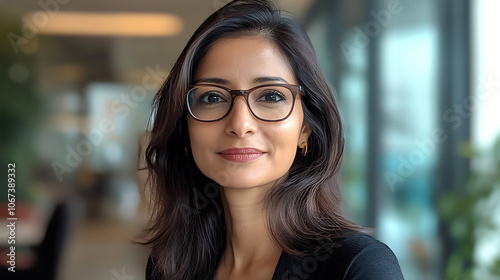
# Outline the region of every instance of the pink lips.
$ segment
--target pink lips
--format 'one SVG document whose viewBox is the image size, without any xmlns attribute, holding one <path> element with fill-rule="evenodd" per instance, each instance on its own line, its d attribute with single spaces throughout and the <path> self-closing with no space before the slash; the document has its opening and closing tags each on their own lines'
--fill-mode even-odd
<svg viewBox="0 0 500 280">
<path fill-rule="evenodd" d="M 264 152 L 258 149 L 252 148 L 231 148 L 222 151 L 218 153 L 220 156 L 227 160 L 237 162 L 246 162 L 254 160 L 258 158 L 264 154 Z"/>
</svg>

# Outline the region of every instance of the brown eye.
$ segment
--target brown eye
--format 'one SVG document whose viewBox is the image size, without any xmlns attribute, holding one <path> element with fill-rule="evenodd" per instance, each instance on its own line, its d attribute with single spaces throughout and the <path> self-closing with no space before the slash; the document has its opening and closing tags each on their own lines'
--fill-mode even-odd
<svg viewBox="0 0 500 280">
<path fill-rule="evenodd" d="M 270 91 L 263 92 L 260 97 L 256 101 L 266 102 L 271 103 L 275 103 L 286 100 L 286 97 L 278 91 L 276 90 L 268 90 Z"/>
<path fill-rule="evenodd" d="M 201 95 L 198 100 L 198 104 L 199 103 L 203 105 L 208 105 L 217 104 L 222 102 L 226 102 L 225 96 L 218 92 L 214 91 L 210 91 Z"/>
</svg>

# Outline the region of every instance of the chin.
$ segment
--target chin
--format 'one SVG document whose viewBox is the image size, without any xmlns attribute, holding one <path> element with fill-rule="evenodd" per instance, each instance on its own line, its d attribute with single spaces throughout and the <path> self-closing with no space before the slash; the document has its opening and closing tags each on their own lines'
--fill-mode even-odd
<svg viewBox="0 0 500 280">
<path fill-rule="evenodd" d="M 279 179 L 273 180 L 263 180 L 260 178 L 245 179 L 243 176 L 236 176 L 238 177 L 233 177 L 229 180 L 226 181 L 227 184 L 221 184 L 222 182 L 218 183 L 222 186 L 226 188 L 243 189 L 248 189 L 262 187 L 270 187 Z"/>
</svg>

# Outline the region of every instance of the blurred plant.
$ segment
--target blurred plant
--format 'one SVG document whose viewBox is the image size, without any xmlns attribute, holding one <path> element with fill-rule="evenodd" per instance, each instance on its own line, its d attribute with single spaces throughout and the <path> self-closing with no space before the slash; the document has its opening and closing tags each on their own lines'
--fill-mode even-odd
<svg viewBox="0 0 500 280">
<path fill-rule="evenodd" d="M 32 200 L 32 195 L 29 191 L 29 176 L 34 156 L 32 141 L 37 124 L 40 120 L 40 111 L 38 97 L 35 93 L 33 80 L 33 58 L 31 53 L 16 52 L 8 34 L 22 34 L 21 23 L 21 17 L 16 17 L 4 11 L 0 15 L 0 65 L 0 156 L 0 177 L 5 181 L 7 177 L 7 163 L 16 163 L 16 200 Z M 0 200 L 7 200 L 7 191 L 1 191 Z"/>
<path fill-rule="evenodd" d="M 466 156 L 470 157 L 473 167 L 467 180 L 458 192 L 445 194 L 439 199 L 438 206 L 441 215 L 448 227 L 449 234 L 456 243 L 455 249 L 450 256 L 446 268 L 446 279 L 468 280 L 473 279 L 500 279 L 500 137 L 491 150 L 480 153 L 469 147 L 464 149 Z"/>
</svg>

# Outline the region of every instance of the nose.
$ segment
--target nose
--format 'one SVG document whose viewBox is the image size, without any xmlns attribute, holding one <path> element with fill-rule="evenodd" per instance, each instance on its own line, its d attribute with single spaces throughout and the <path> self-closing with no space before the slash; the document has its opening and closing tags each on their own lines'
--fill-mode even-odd
<svg viewBox="0 0 500 280">
<path fill-rule="evenodd" d="M 225 127 L 226 134 L 239 137 L 243 137 L 255 134 L 257 131 L 257 123 L 255 118 L 251 112 L 243 96 L 237 96 L 234 101 L 233 107 L 229 115 L 226 117 L 227 121 L 226 128 Z"/>
</svg>

